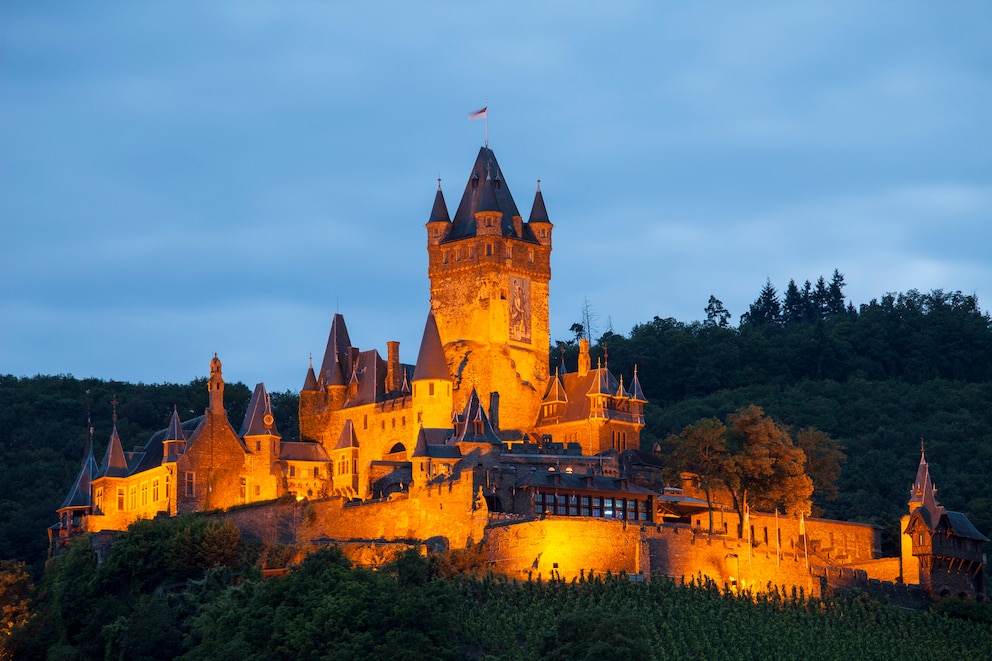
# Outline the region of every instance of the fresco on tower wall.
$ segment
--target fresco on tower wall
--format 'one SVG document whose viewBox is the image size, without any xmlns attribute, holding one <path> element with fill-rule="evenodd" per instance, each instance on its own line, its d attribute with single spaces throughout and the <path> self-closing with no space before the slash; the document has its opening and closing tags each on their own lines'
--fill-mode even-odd
<svg viewBox="0 0 992 661">
<path fill-rule="evenodd" d="M 530 282 L 526 278 L 510 277 L 509 333 L 509 340 L 518 342 L 531 343 L 531 309 Z"/>
</svg>

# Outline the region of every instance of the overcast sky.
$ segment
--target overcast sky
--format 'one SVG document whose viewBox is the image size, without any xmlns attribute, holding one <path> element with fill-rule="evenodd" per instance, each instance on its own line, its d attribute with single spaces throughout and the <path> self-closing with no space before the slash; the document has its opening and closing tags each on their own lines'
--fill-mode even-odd
<svg viewBox="0 0 992 661">
<path fill-rule="evenodd" d="M 466 116 L 489 101 L 489 138 L 519 208 L 527 216 L 539 177 L 555 232 L 551 289 L 552 338 L 568 338 L 585 300 L 620 334 L 655 316 L 699 320 L 711 293 L 724 302 L 735 323 L 769 277 L 777 288 L 841 270 L 856 305 L 891 291 L 942 289 L 976 293 L 984 310 L 992 304 L 992 2 L 967 2 L 461 2 L 7 2 L 0 13 L 0 374 L 70 374 L 140 382 L 184 382 L 207 375 L 210 356 L 220 354 L 228 380 L 298 391 L 311 353 L 319 363 L 333 312 L 344 313 L 353 343 L 385 353 L 386 340 L 401 340 L 401 359 L 414 363 L 429 303 L 425 228 L 439 177 L 453 213 L 484 137 L 485 125 Z"/>
</svg>

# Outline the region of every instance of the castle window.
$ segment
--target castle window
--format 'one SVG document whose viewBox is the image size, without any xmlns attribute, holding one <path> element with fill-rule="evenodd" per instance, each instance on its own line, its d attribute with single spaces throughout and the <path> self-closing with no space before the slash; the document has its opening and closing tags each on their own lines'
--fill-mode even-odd
<svg viewBox="0 0 992 661">
<path fill-rule="evenodd" d="M 418 424 L 422 424 L 422 412 L 417 411 L 417 422 Z"/>
<path fill-rule="evenodd" d="M 475 250 L 474 246 L 469 248 L 469 259 L 474 259 L 475 257 Z"/>
<path fill-rule="evenodd" d="M 318 478 L 319 476 L 319 467 L 314 467 L 313 470 L 313 476 L 314 478 Z"/>
<path fill-rule="evenodd" d="M 493 246 L 491 243 L 487 243 L 486 246 L 486 256 L 491 256 L 493 253 Z"/>
<path fill-rule="evenodd" d="M 295 477 L 296 475 L 296 468 L 294 465 L 290 465 L 289 468 L 289 476 L 291 477 Z"/>
<path fill-rule="evenodd" d="M 437 227 L 433 228 L 433 236 L 434 238 L 438 238 L 439 234 L 439 231 Z"/>
<path fill-rule="evenodd" d="M 152 482 L 152 502 L 158 502 L 159 498 L 159 479 L 154 479 Z"/>
<path fill-rule="evenodd" d="M 434 390 L 434 385 L 436 385 L 432 382 L 431 381 L 428 385 L 429 389 L 429 393 L 428 394 L 433 397 L 435 393 Z"/>
<path fill-rule="evenodd" d="M 487 228 L 491 228 L 493 226 L 493 222 L 492 217 L 486 217 L 486 221 L 485 225 Z"/>
<path fill-rule="evenodd" d="M 353 459 L 352 461 L 353 473 L 357 473 L 357 459 Z"/>
<path fill-rule="evenodd" d="M 261 451 L 261 440 L 259 439 L 260 440 L 256 440 L 256 451 Z"/>
<path fill-rule="evenodd" d="M 533 264 L 534 260 L 534 251 L 529 249 L 528 254 L 528 259 L 529 263 Z"/>
<path fill-rule="evenodd" d="M 125 508 L 125 492 L 123 488 L 118 488 L 117 493 L 117 510 L 122 512 Z"/>
<path fill-rule="evenodd" d="M 405 415 L 401 417 L 401 425 L 404 426 L 405 426 L 406 421 L 405 419 Z"/>
<path fill-rule="evenodd" d="M 460 248 L 456 250 L 456 261 L 461 261 L 462 252 Z"/>
<path fill-rule="evenodd" d="M 98 511 L 102 513 L 103 507 L 103 487 L 98 487 L 95 492 L 96 496 L 97 506 Z"/>
<path fill-rule="evenodd" d="M 245 500 L 247 496 L 247 489 L 246 478 L 242 477 L 240 480 L 240 499 Z"/>
<path fill-rule="evenodd" d="M 391 419 L 391 427 L 395 429 L 396 425 L 396 421 L 395 417 Z"/>
<path fill-rule="evenodd" d="M 128 506 L 131 511 L 137 509 L 137 486 L 130 486 L 128 493 Z"/>
<path fill-rule="evenodd" d="M 540 233 L 541 238 L 546 238 L 547 229 L 541 229 L 541 235 Z"/>
<path fill-rule="evenodd" d="M 254 489 L 254 493 L 256 497 L 259 497 L 261 492 L 260 485 L 255 484 Z"/>
<path fill-rule="evenodd" d="M 385 420 L 382 420 L 381 423 L 381 430 L 383 430 L 383 432 L 386 428 L 386 424 Z"/>
<path fill-rule="evenodd" d="M 186 492 L 185 490 L 186 496 L 190 497 L 195 496 L 195 472 L 186 472 Z"/>
<path fill-rule="evenodd" d="M 449 263 L 449 251 L 445 251 L 443 254 L 443 263 L 445 264 Z"/>
<path fill-rule="evenodd" d="M 366 430 L 368 429 L 368 416 L 366 413 L 363 417 L 363 429 Z"/>
<path fill-rule="evenodd" d="M 507 259 L 511 259 L 512 255 L 510 246 L 507 246 L 506 249 L 506 257 Z"/>
<path fill-rule="evenodd" d="M 145 507 L 148 503 L 148 482 L 142 482 L 140 486 L 141 490 L 141 505 Z"/>
</svg>

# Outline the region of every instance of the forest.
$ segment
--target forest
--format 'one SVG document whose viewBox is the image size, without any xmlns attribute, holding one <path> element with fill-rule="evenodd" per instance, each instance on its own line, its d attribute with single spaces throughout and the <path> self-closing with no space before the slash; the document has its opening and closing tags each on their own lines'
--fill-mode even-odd
<svg viewBox="0 0 992 661">
<path fill-rule="evenodd" d="M 31 604 L 33 640 L 46 640 L 66 658 L 165 658 L 163 650 L 198 658 L 234 656 L 233 649 L 276 658 L 330 654 L 329 642 L 301 623 L 314 612 L 336 626 L 345 647 L 332 651 L 341 658 L 373 658 L 387 638 L 395 650 L 431 649 L 442 658 L 536 658 L 534 649 L 575 659 L 604 639 L 611 651 L 651 640 L 650 659 L 695 655 L 750 659 L 753 648 L 733 636 L 778 636 L 768 649 L 793 650 L 817 643 L 824 650 L 809 658 L 832 658 L 864 631 L 885 644 L 863 648 L 885 659 L 896 644 L 914 659 L 932 642 L 957 658 L 979 658 L 970 651 L 990 649 L 989 629 L 966 629 L 974 623 L 932 614 L 900 614 L 856 596 L 814 604 L 784 596 L 740 601 L 709 585 L 678 592 L 662 581 L 644 587 L 602 577 L 578 586 L 532 583 L 511 586 L 492 578 L 444 580 L 437 560 L 412 559 L 379 573 L 347 569 L 344 559 L 320 553 L 282 581 L 259 581 L 255 575 L 271 551 L 238 540 L 230 556 L 182 558 L 175 550 L 149 556 L 115 545 L 113 559 L 97 568 L 89 551 L 74 549 L 47 565 L 47 528 L 77 473 L 88 433 L 100 458 L 111 432 L 111 400 L 117 401 L 117 428 L 126 448 L 144 443 L 152 433 L 166 426 L 174 406 L 188 419 L 208 405 L 205 379 L 185 384 L 134 384 L 66 376 L 0 377 L 0 547 L 0 606 L 14 614 L 18 604 Z M 596 336 L 587 309 L 569 337 L 555 344 L 551 366 L 574 368 L 579 338 L 591 339 L 593 363 L 601 357 L 615 373 L 631 374 L 635 366 L 648 402 L 641 449 L 650 450 L 691 425 L 710 418 L 723 419 L 755 404 L 795 436 L 814 427 L 837 443 L 845 456 L 835 490 L 813 491 L 815 510 L 826 517 L 877 524 L 884 530 L 883 553 L 897 553 L 899 515 L 904 514 L 923 443 L 942 505 L 965 513 L 982 533 L 992 532 L 992 320 L 973 295 L 945 291 L 890 293 L 857 306 L 844 298 L 844 276 L 835 270 L 830 279 L 789 283 L 782 295 L 768 281 L 735 327 L 719 299 L 711 295 L 700 322 L 656 317 L 622 334 L 609 330 Z M 288 441 L 297 434 L 297 394 L 272 393 L 277 426 Z M 224 400 L 233 424 L 241 422 L 251 391 L 242 383 L 228 383 Z M 175 629 L 169 641 L 133 634 L 163 618 Z M 251 614 L 276 599 L 288 600 L 284 620 Z M 316 594 L 304 577 L 319 574 L 324 585 L 348 587 L 348 593 Z M 240 612 L 258 628 L 213 626 L 229 613 Z M 231 542 L 236 532 L 189 525 L 184 535 L 219 535 Z M 430 605 L 443 604 L 434 620 L 405 625 Z M 573 627 L 580 607 L 595 614 L 595 627 Z M 130 531 L 152 545 L 152 538 L 180 534 L 166 525 L 166 532 Z M 179 593 L 157 594 L 157 586 L 186 581 Z M 838 613 L 849 611 L 860 625 L 845 628 Z M 119 571 L 127 591 L 102 573 Z M 277 632 L 285 650 L 265 648 Z M 408 578 L 430 587 L 405 591 Z M 371 604 L 379 593 L 392 595 L 390 603 Z M 675 624 L 673 611 L 695 620 Z M 376 617 L 394 623 L 388 633 Z M 169 562 L 149 568 L 150 557 Z"/>
</svg>

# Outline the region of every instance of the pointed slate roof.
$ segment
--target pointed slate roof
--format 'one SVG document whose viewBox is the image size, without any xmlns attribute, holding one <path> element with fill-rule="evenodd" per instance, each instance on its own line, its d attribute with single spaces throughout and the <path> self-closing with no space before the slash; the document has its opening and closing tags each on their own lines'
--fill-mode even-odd
<svg viewBox="0 0 992 661">
<path fill-rule="evenodd" d="M 492 150 L 482 146 L 474 164 L 452 223 L 452 228 L 441 242 L 444 243 L 476 236 L 476 223 L 475 214 L 480 211 L 502 211 L 501 232 L 502 236 L 515 236 L 513 218 L 520 215 Z M 531 232 L 524 232 L 523 240 L 536 242 Z"/>
<path fill-rule="evenodd" d="M 550 223 L 550 222 L 540 187 L 540 182 L 538 182 L 537 190 L 528 222 L 533 223 Z"/>
<path fill-rule="evenodd" d="M 542 403 L 564 402 L 568 401 L 565 390 L 558 373 L 557 370 L 553 378 L 550 382 L 546 393 Z"/>
<path fill-rule="evenodd" d="M 450 222 L 450 218 L 441 187 L 440 178 L 438 181 L 438 187 L 428 223 L 437 222 Z"/>
<path fill-rule="evenodd" d="M 311 392 L 319 390 L 315 373 L 313 369 L 312 360 L 311 360 L 301 392 Z"/>
<path fill-rule="evenodd" d="M 921 457 L 916 478 L 912 487 L 909 504 L 912 509 L 915 504 L 926 509 L 931 516 L 931 521 L 935 523 L 944 512 L 944 508 L 940 506 L 936 500 L 936 494 L 937 490 L 930 478 L 928 465 L 925 459 L 925 453 L 921 442 Z"/>
<path fill-rule="evenodd" d="M 445 443 L 451 434 L 451 429 L 427 428 L 420 427 L 415 447 L 410 459 L 423 458 L 446 459 L 461 459 L 461 452 L 457 446 Z"/>
<path fill-rule="evenodd" d="M 347 365 L 348 351 L 351 343 L 343 316 L 339 313 L 335 313 L 332 321 L 327 344 L 320 370 L 320 378 L 325 386 L 337 386 L 346 385 L 344 378 L 344 372 Z"/>
<path fill-rule="evenodd" d="M 129 473 L 127 461 L 115 423 L 114 424 L 112 433 L 102 461 L 99 477 L 126 477 Z"/>
<path fill-rule="evenodd" d="M 70 508 L 79 508 L 88 507 L 92 504 L 91 499 L 91 480 L 97 476 L 99 469 L 96 463 L 93 451 L 92 434 L 87 437 L 85 457 L 81 463 L 81 469 L 72 487 L 58 510 Z"/>
<path fill-rule="evenodd" d="M 333 450 L 342 450 L 350 448 L 358 448 L 359 446 L 358 440 L 354 430 L 353 424 L 351 419 L 347 419 L 340 435 L 338 441 Z"/>
<path fill-rule="evenodd" d="M 630 396 L 633 400 L 641 402 L 647 402 L 640 385 L 637 373 L 637 367 L 635 364 L 633 376 L 633 379 L 630 390 Z"/>
<path fill-rule="evenodd" d="M 458 422 L 464 423 L 460 434 L 455 435 L 450 442 L 455 443 L 464 442 L 487 443 L 500 446 L 503 442 L 495 432 L 489 420 L 477 391 L 473 387 L 462 413 L 457 418 Z M 475 426 L 476 421 L 482 421 L 482 433 L 476 433 Z"/>
<path fill-rule="evenodd" d="M 451 380 L 433 311 L 430 311 L 427 318 L 415 368 L 413 375 L 413 381 L 428 379 L 442 379 Z"/>
<path fill-rule="evenodd" d="M 167 429 L 164 441 L 185 441 L 186 437 L 177 411 L 177 408 L 174 404 L 174 409 L 169 426 Z"/>
<path fill-rule="evenodd" d="M 590 395 L 601 395 L 599 394 L 609 395 L 613 394 L 613 390 L 610 386 L 609 370 L 599 366 L 596 370 L 589 370 L 596 373 L 596 378 L 593 379 L 587 394 Z"/>
<path fill-rule="evenodd" d="M 330 459 L 322 445 L 315 442 L 285 442 L 280 444 L 280 460 L 320 462 L 325 463 L 329 463 Z"/>
<path fill-rule="evenodd" d="M 270 398 L 263 383 L 258 383 L 253 391 L 243 423 L 239 432 L 240 436 L 272 435 L 279 436 L 272 413 Z"/>
</svg>

